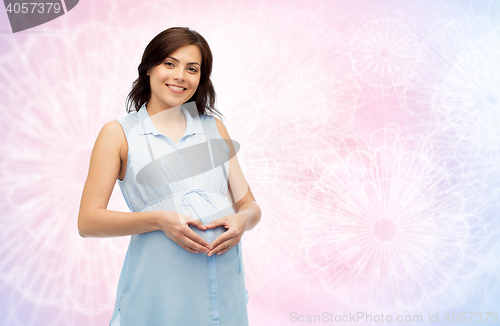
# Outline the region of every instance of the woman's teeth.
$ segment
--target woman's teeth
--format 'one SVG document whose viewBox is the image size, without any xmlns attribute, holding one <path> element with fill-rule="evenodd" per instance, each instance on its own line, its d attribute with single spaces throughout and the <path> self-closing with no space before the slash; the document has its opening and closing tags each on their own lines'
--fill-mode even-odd
<svg viewBox="0 0 500 326">
<path fill-rule="evenodd" d="M 168 87 L 173 89 L 176 90 L 184 90 L 184 88 L 182 87 L 172 86 L 174 85 L 169 85 L 167 84 Z"/>
</svg>

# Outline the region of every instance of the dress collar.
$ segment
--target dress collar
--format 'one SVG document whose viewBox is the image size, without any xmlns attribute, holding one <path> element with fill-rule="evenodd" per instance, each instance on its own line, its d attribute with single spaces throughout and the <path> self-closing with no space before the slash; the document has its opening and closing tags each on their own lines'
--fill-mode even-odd
<svg viewBox="0 0 500 326">
<path fill-rule="evenodd" d="M 181 109 L 185 116 L 186 120 L 186 129 L 183 137 L 188 135 L 199 134 L 205 134 L 201 120 L 194 101 L 186 103 L 182 104 Z M 141 106 L 138 112 L 139 126 L 139 135 L 144 135 L 150 133 L 154 135 L 159 135 L 160 133 L 152 121 L 146 109 L 146 103 Z"/>
</svg>

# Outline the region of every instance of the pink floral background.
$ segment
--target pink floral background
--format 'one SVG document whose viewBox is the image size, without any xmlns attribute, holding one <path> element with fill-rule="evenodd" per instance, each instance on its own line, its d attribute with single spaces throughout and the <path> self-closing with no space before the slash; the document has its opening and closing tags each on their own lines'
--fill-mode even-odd
<svg viewBox="0 0 500 326">
<path fill-rule="evenodd" d="M 104 123 L 126 115 L 125 101 L 145 46 L 156 34 L 171 26 L 188 26 L 205 36 L 214 54 L 213 79 L 218 96 L 217 107 L 223 113 L 230 136 L 241 144 L 239 159 L 263 213 L 261 223 L 243 236 L 250 325 L 296 325 L 292 316 L 362 313 L 392 315 L 397 326 L 396 315 L 423 315 L 420 325 L 429 324 L 428 315 L 439 313 L 440 323 L 447 312 L 500 312 L 500 191 L 500 5 L 498 1 L 371 0 L 331 1 L 181 1 L 83 0 L 66 15 L 30 30 L 12 34 L 5 10 L 0 11 L 0 234 L 0 325 L 107 325 L 111 317 L 118 280 L 129 238 L 80 238 L 77 228 L 78 210 L 91 150 L 98 133 Z M 113 210 L 129 211 L 117 184 L 107 207 Z M 490 319 L 479 324 L 497 324 Z M 357 325 L 370 324 L 363 319 Z"/>
</svg>

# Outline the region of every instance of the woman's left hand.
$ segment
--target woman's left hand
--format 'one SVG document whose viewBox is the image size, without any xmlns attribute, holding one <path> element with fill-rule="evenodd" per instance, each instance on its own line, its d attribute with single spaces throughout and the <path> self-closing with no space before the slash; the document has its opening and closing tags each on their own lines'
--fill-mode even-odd
<svg viewBox="0 0 500 326">
<path fill-rule="evenodd" d="M 224 232 L 210 244 L 210 248 L 212 248 L 207 254 L 209 257 L 215 253 L 220 254 L 224 253 L 238 244 L 242 236 L 246 229 L 247 225 L 247 217 L 246 213 L 235 213 L 237 214 L 228 215 L 221 218 L 217 219 L 206 225 L 206 229 L 212 229 L 218 226 L 223 226 L 228 230 Z"/>
</svg>

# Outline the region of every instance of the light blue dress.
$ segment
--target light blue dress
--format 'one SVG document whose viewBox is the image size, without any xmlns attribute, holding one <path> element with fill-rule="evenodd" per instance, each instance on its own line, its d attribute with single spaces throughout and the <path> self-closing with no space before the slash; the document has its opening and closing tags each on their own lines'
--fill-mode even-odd
<svg viewBox="0 0 500 326">
<path fill-rule="evenodd" d="M 223 254 L 209 257 L 204 253 L 190 253 L 171 240 L 161 230 L 131 235 L 130 241 L 119 279 L 115 305 L 109 326 L 248 326 L 247 305 L 249 297 L 245 285 L 241 242 Z M 126 174 L 123 181 L 118 179 L 119 185 L 126 202 L 132 212 L 141 212 L 159 210 L 177 211 L 199 219 L 206 225 L 213 220 L 235 213 L 227 194 L 227 181 L 229 149 L 220 136 L 213 116 L 198 114 L 193 101 L 182 105 L 181 109 L 186 118 L 187 126 L 184 134 L 177 144 L 157 130 L 144 105 L 138 111 L 118 119 L 125 133 L 128 144 L 128 160 Z M 190 225 L 191 229 L 210 243 L 227 229 L 222 227 L 204 231 Z M 225 163 L 219 164 L 214 156 L 217 146 L 225 155 Z"/>
</svg>

